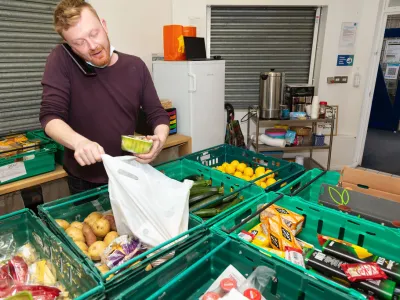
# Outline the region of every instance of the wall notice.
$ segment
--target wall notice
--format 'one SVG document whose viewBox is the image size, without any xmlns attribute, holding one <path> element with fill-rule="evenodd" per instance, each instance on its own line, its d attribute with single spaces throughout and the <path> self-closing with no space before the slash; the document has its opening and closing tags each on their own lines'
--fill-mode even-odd
<svg viewBox="0 0 400 300">
<path fill-rule="evenodd" d="M 342 25 L 340 39 L 339 44 L 339 48 L 344 49 L 354 49 L 356 38 L 357 27 L 357 23 L 353 22 L 343 22 Z"/>
<path fill-rule="evenodd" d="M 353 66 L 354 60 L 354 55 L 340 55 L 340 53 L 337 57 L 337 66 Z"/>
</svg>

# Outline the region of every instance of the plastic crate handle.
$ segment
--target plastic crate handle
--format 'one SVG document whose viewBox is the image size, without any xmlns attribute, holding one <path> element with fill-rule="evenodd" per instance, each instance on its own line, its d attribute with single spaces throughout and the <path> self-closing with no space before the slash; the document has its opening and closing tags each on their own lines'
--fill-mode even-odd
<svg viewBox="0 0 400 300">
<path fill-rule="evenodd" d="M 292 193 L 291 192 L 290 196 L 294 196 L 298 194 L 303 191 L 303 190 L 309 186 L 314 182 L 320 178 L 327 173 L 327 170 L 324 171 L 320 174 L 314 178 L 310 181 L 308 182 L 303 186 L 296 190 Z"/>
</svg>

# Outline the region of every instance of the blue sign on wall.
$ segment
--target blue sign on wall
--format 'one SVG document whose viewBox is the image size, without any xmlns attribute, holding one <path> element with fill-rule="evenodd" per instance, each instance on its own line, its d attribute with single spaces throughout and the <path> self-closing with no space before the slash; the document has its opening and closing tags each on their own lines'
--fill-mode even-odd
<svg viewBox="0 0 400 300">
<path fill-rule="evenodd" d="M 353 66 L 354 59 L 354 55 L 338 55 L 337 60 L 337 66 Z"/>
</svg>

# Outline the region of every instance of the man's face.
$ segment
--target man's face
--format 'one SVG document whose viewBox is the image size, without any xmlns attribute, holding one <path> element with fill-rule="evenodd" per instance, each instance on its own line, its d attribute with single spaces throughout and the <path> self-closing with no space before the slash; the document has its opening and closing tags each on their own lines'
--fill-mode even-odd
<svg viewBox="0 0 400 300">
<path fill-rule="evenodd" d="M 63 37 L 76 53 L 86 61 L 91 63 L 96 66 L 102 67 L 107 66 L 110 62 L 110 43 L 108 37 L 106 24 L 104 21 L 100 21 L 95 14 L 86 8 L 81 11 L 81 17 L 78 23 L 63 32 Z"/>
</svg>

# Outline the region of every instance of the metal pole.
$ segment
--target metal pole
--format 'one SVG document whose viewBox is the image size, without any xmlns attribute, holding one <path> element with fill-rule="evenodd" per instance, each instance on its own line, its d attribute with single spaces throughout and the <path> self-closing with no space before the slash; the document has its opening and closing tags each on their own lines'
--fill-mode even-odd
<svg viewBox="0 0 400 300">
<path fill-rule="evenodd" d="M 251 144 L 250 129 L 250 122 L 251 124 L 250 117 L 250 111 L 251 109 L 249 105 L 248 108 L 248 113 L 247 117 L 248 115 L 247 124 L 247 149 L 250 149 Z"/>
<path fill-rule="evenodd" d="M 328 155 L 327 170 L 331 169 L 330 168 L 331 156 L 333 140 L 333 135 L 335 123 L 335 115 L 333 115 L 333 118 L 331 120 L 331 129 L 330 138 L 329 151 Z"/>
<path fill-rule="evenodd" d="M 259 115 L 258 110 L 255 117 L 256 119 L 256 153 L 260 152 L 259 151 Z"/>
</svg>

